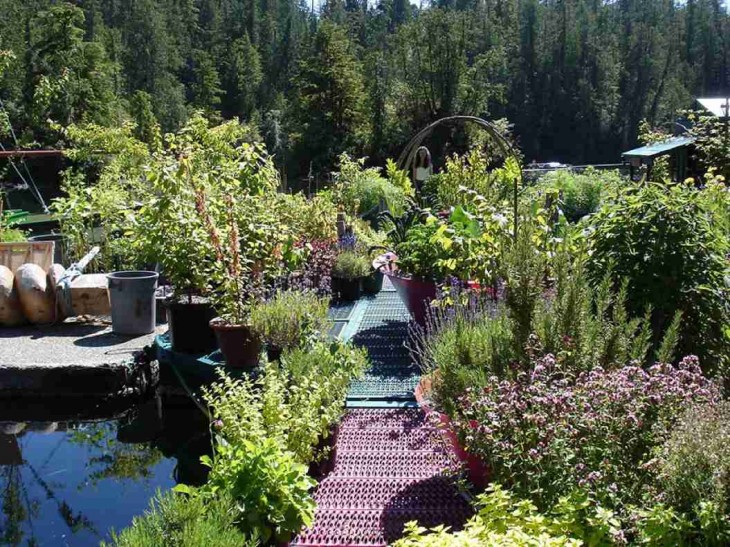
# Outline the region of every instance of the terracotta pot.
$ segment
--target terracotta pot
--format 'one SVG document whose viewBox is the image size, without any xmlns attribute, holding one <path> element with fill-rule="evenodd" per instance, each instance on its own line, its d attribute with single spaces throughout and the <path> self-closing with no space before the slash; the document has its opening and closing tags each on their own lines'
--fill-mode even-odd
<svg viewBox="0 0 730 547">
<path fill-rule="evenodd" d="M 485 488 L 489 482 L 489 470 L 486 464 L 477 456 L 470 453 L 461 445 L 452 425 L 450 417 L 443 413 L 433 410 L 431 403 L 432 378 L 429 374 L 422 377 L 414 392 L 416 400 L 420 408 L 428 415 L 434 415 L 438 417 L 440 429 L 456 458 L 465 466 L 470 482 L 479 489 Z M 479 426 L 473 420 L 470 424 L 473 429 Z"/>
<path fill-rule="evenodd" d="M 258 365 L 261 351 L 261 343 L 258 337 L 254 335 L 249 325 L 232 325 L 217 319 L 210 321 L 210 326 L 214 331 L 227 366 L 234 368 L 247 369 L 253 369 Z"/>
<path fill-rule="evenodd" d="M 426 325 L 427 311 L 430 306 L 430 302 L 436 298 L 437 292 L 437 287 L 435 282 L 403 277 L 392 273 L 386 273 L 394 286 L 397 293 L 405 305 L 415 322 L 422 326 Z"/>
</svg>

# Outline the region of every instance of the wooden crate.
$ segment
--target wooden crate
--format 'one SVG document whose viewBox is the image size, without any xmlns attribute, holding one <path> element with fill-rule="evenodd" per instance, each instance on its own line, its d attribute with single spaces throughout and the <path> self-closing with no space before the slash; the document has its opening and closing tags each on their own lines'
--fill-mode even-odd
<svg viewBox="0 0 730 547">
<path fill-rule="evenodd" d="M 32 263 L 41 267 L 44 271 L 48 272 L 53 262 L 55 247 L 54 241 L 44 241 L 42 242 L 2 243 L 0 243 L 0 265 L 7 266 L 14 274 L 21 265 L 28 263 Z"/>
</svg>

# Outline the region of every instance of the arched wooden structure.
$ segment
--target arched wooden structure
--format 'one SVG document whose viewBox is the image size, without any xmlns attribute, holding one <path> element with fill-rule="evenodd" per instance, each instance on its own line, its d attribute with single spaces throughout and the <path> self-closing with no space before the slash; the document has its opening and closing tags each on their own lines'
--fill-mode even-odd
<svg viewBox="0 0 730 547">
<path fill-rule="evenodd" d="M 485 130 L 498 147 L 505 158 L 514 157 L 520 167 L 520 173 L 514 182 L 513 193 L 514 237 L 517 237 L 518 211 L 518 201 L 519 183 L 522 177 L 521 164 L 519 160 L 519 154 L 512 144 L 500 131 L 495 125 L 488 121 L 478 117 L 472 116 L 457 115 L 438 119 L 417 133 L 408 143 L 399 157 L 397 163 L 398 167 L 410 173 L 416 152 L 424 140 L 433 132 L 436 127 L 453 123 L 472 123 Z"/>
</svg>

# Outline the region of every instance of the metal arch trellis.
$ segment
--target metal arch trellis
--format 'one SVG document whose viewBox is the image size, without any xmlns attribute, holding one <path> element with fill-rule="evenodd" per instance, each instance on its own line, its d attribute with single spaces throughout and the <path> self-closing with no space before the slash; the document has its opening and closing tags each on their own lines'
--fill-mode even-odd
<svg viewBox="0 0 730 547">
<path fill-rule="evenodd" d="M 493 123 L 475 116 L 456 115 L 439 119 L 429 125 L 417 133 L 408 143 L 399 157 L 397 162 L 398 168 L 409 171 L 418 149 L 422 143 L 438 126 L 456 122 L 473 123 L 485 130 L 498 147 L 505 158 L 511 157 L 515 159 L 519 169 L 519 173 L 514 182 L 513 189 L 513 199 L 514 231 L 513 236 L 517 238 L 518 214 L 518 202 L 519 184 L 522 178 L 522 168 L 518 152 L 512 144 Z"/>
</svg>

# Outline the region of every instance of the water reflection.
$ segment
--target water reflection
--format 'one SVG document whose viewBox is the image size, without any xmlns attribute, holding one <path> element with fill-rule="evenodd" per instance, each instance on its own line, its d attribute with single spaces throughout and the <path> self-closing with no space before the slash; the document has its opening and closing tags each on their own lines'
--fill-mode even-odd
<svg viewBox="0 0 730 547">
<path fill-rule="evenodd" d="M 111 528 L 120 529 L 129 524 L 134 516 L 145 510 L 156 489 L 169 489 L 178 481 L 199 485 L 205 478 L 205 468 L 199 461 L 201 455 L 210 451 L 206 416 L 186 399 L 156 398 L 125 409 L 96 406 L 89 413 L 89 404 L 65 401 L 59 404 L 18 402 L 0 404 L 0 545 L 71 545 L 75 546 L 96 545 L 107 536 Z"/>
</svg>

